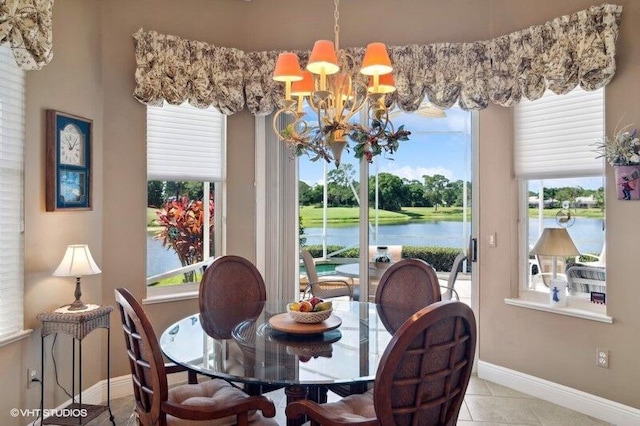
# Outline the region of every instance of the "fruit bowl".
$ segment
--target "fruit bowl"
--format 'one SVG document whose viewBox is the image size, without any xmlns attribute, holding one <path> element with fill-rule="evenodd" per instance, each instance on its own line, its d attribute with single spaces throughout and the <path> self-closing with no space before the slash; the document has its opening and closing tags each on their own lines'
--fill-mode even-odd
<svg viewBox="0 0 640 426">
<path fill-rule="evenodd" d="M 308 312 L 294 311 L 290 309 L 289 305 L 287 305 L 287 311 L 290 317 L 295 321 L 299 323 L 305 323 L 310 324 L 319 323 L 326 320 L 330 317 L 332 313 L 332 309 L 320 311 L 312 311 Z"/>
</svg>

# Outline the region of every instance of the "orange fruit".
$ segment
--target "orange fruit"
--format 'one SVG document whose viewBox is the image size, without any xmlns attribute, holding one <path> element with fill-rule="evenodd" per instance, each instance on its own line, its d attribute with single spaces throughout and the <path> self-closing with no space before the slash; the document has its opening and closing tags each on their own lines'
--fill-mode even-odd
<svg viewBox="0 0 640 426">
<path fill-rule="evenodd" d="M 313 307 L 311 303 L 309 301 L 305 300 L 299 303 L 299 308 L 300 312 L 309 312 L 313 311 Z"/>
</svg>

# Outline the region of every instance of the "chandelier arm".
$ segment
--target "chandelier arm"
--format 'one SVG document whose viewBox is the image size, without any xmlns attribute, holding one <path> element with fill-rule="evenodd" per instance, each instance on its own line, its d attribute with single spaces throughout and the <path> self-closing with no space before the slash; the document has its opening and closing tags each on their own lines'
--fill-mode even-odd
<svg viewBox="0 0 640 426">
<path fill-rule="evenodd" d="M 364 106 L 367 100 L 367 96 L 359 96 L 357 90 L 352 90 L 353 96 L 351 109 L 350 107 L 349 112 L 345 117 L 343 121 L 347 122 L 361 110 Z"/>
</svg>

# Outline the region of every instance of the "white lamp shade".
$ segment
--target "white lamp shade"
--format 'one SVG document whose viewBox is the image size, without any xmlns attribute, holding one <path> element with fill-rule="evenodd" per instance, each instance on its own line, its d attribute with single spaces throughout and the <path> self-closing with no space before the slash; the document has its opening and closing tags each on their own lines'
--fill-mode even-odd
<svg viewBox="0 0 640 426">
<path fill-rule="evenodd" d="M 547 256 L 576 256 L 580 254 L 569 234 L 565 228 L 545 228 L 543 232 L 532 251 L 533 254 Z"/>
<path fill-rule="evenodd" d="M 101 271 L 95 262 L 87 245 L 82 243 L 78 245 L 69 245 L 67 248 L 63 259 L 57 268 L 53 273 L 54 276 L 68 276 L 79 277 L 87 275 L 92 275 L 101 273 Z"/>
</svg>

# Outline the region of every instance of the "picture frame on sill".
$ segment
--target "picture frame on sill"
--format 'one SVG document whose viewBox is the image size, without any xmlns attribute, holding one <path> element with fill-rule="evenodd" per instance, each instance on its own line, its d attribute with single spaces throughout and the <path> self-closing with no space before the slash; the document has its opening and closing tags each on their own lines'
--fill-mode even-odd
<svg viewBox="0 0 640 426">
<path fill-rule="evenodd" d="M 48 109 L 46 113 L 46 168 L 45 172 L 46 184 L 46 192 L 45 197 L 46 211 L 77 210 L 92 210 L 92 182 L 92 120 L 54 110 Z"/>
</svg>

